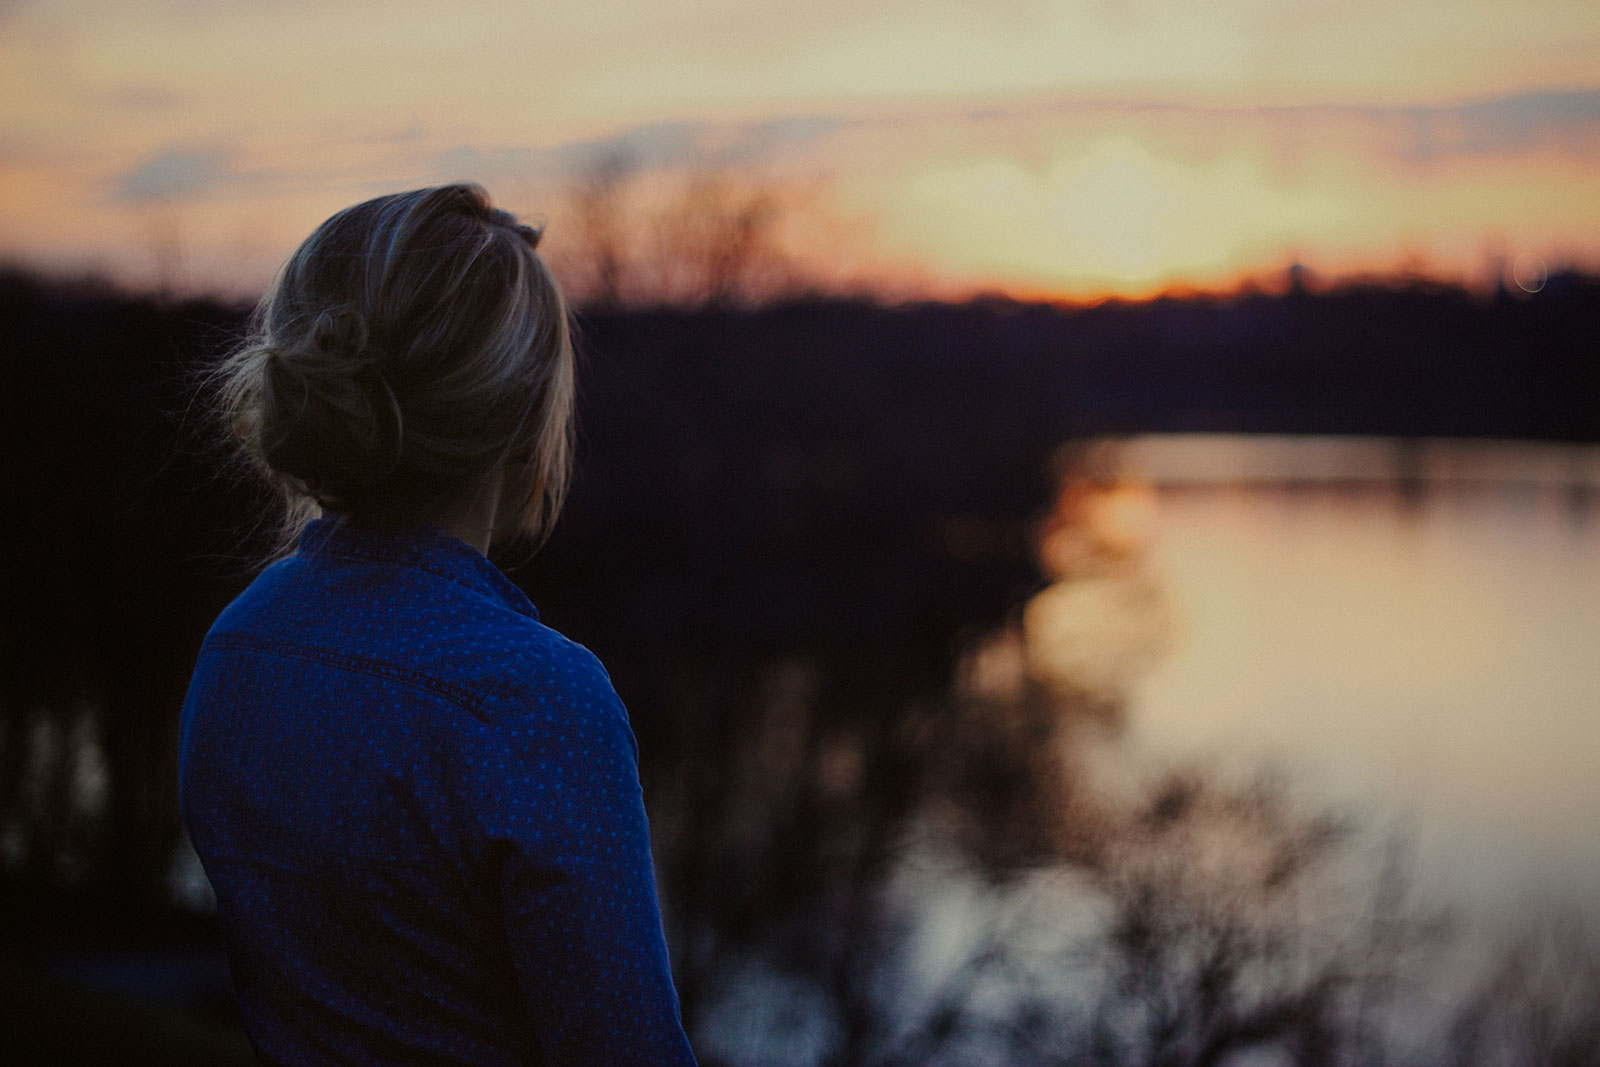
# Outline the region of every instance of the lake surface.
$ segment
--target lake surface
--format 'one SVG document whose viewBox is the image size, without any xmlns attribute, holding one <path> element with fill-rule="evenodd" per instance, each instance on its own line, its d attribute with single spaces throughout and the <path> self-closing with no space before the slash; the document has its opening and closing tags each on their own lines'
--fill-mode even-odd
<svg viewBox="0 0 1600 1067">
<path fill-rule="evenodd" d="M 1113 446 L 1119 486 L 1134 489 L 1122 519 L 1140 539 L 1143 571 L 1159 590 L 1167 623 L 1160 650 L 1131 685 L 1126 740 L 1163 757 L 1203 759 L 1241 768 L 1272 762 L 1321 795 L 1411 829 L 1422 858 L 1419 875 L 1461 899 L 1495 907 L 1564 897 L 1600 903 L 1600 448 L 1554 445 L 1196 436 L 1134 438 Z"/>
</svg>

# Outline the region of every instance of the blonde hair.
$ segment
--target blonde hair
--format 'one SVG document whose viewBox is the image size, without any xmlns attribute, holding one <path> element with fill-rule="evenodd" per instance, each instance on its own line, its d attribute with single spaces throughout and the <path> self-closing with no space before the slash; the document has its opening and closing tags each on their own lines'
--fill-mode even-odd
<svg viewBox="0 0 1600 1067">
<path fill-rule="evenodd" d="M 497 532 L 520 531 L 540 540 L 547 536 L 565 497 L 571 469 L 575 380 L 569 316 L 561 291 L 536 250 L 542 232 L 493 207 L 481 186 L 456 184 L 379 197 L 340 211 L 318 227 L 292 255 L 258 306 L 246 340 L 219 368 L 222 414 L 249 463 L 281 492 L 288 507 L 287 541 L 321 508 L 359 518 L 416 518 L 458 495 L 475 480 L 502 470 Z"/>
</svg>

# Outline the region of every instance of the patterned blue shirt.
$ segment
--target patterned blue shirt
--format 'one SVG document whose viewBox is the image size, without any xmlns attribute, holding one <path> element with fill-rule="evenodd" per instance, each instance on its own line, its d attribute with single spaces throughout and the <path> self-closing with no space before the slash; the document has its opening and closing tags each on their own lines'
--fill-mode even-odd
<svg viewBox="0 0 1600 1067">
<path fill-rule="evenodd" d="M 527 597 L 478 551 L 432 526 L 381 529 L 324 517 L 305 530 L 297 553 L 271 566 L 218 617 L 203 646 L 183 711 L 180 774 L 184 822 L 213 884 L 244 1023 L 264 1064 L 689 1065 L 695 1061 L 681 1026 L 663 937 L 633 736 L 623 707 L 596 657 L 542 624 Z"/>
</svg>

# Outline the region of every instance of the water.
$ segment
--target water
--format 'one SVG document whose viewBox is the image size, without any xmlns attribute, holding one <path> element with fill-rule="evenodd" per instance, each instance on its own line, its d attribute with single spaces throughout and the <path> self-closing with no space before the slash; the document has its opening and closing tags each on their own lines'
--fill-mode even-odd
<svg viewBox="0 0 1600 1067">
<path fill-rule="evenodd" d="M 1133 439 L 1118 447 L 1116 487 L 1134 503 L 1115 516 L 1139 543 L 1142 573 L 1159 589 L 1167 624 L 1161 648 L 1129 690 L 1128 740 L 1149 751 L 1239 767 L 1273 762 L 1329 799 L 1411 827 L 1422 854 L 1422 876 L 1470 902 L 1496 908 L 1550 898 L 1585 900 L 1600 915 L 1600 449 L 1577 446 L 1205 436 Z"/>
</svg>

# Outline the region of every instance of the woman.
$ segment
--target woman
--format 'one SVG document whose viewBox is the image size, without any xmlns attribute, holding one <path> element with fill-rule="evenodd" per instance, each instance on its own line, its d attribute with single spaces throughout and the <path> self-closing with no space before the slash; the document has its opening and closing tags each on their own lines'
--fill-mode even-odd
<svg viewBox="0 0 1600 1067">
<path fill-rule="evenodd" d="M 483 556 L 492 540 L 519 532 L 542 538 L 560 510 L 569 471 L 574 372 L 564 300 L 535 249 L 540 233 L 493 207 L 478 186 L 454 185 L 377 198 L 333 215 L 293 255 L 258 310 L 249 342 L 221 368 L 225 409 L 246 456 L 287 498 L 298 548 L 266 570 L 218 619 L 205 640 L 184 707 L 180 773 L 184 820 L 214 888 L 244 1023 L 264 1064 L 693 1064 L 668 967 L 630 725 L 602 666 L 588 651 L 540 624 L 529 599 Z"/>
</svg>

